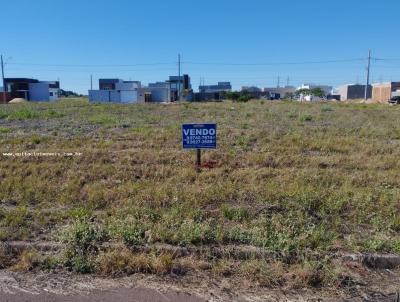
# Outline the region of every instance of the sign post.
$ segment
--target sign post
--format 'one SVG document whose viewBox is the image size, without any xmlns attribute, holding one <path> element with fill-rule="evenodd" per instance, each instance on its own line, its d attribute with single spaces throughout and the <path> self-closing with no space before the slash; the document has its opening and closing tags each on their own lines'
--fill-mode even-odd
<svg viewBox="0 0 400 302">
<path fill-rule="evenodd" d="M 197 153 L 196 168 L 198 172 L 200 172 L 201 164 L 201 149 L 217 149 L 217 125 L 214 123 L 210 123 L 208 124 L 186 124 L 182 125 L 182 143 L 184 149 L 197 149 Z"/>
</svg>

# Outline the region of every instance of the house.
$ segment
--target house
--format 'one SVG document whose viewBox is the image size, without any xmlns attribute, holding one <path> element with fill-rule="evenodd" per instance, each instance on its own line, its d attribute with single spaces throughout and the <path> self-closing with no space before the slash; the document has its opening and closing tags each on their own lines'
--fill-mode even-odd
<svg viewBox="0 0 400 302">
<path fill-rule="evenodd" d="M 168 85 L 170 90 L 170 97 L 171 97 L 170 101 L 175 102 L 173 101 L 177 101 L 181 98 L 186 98 L 192 91 L 191 79 L 190 79 L 189 75 L 185 74 L 181 76 L 170 76 L 168 81 L 165 82 L 169 84 Z"/>
<path fill-rule="evenodd" d="M 190 78 L 187 74 L 182 76 L 170 76 L 168 81 L 163 82 L 149 83 L 149 86 L 142 86 L 141 81 L 126 81 L 119 79 L 99 79 L 99 90 L 89 90 L 89 102 L 102 102 L 125 103 L 136 103 L 153 102 L 157 103 L 177 101 L 180 95 L 181 98 L 186 97 L 190 94 L 191 89 Z"/>
<path fill-rule="evenodd" d="M 10 95 L 10 99 L 17 98 L 23 98 L 30 101 L 54 101 L 59 98 L 60 90 L 60 85 L 58 81 L 40 81 L 36 79 L 26 78 L 5 78 L 4 81 L 6 90 Z"/>
<path fill-rule="evenodd" d="M 347 84 L 349 85 L 344 85 L 339 87 L 336 91 L 336 94 L 340 95 L 340 101 L 344 101 L 358 99 L 364 99 L 365 97 L 365 89 L 366 85 L 354 84 Z M 367 98 L 371 98 L 372 94 L 372 87 L 370 84 L 368 87 L 367 94 Z"/>
<path fill-rule="evenodd" d="M 262 91 L 262 89 L 255 86 L 242 86 L 241 90 L 244 91 L 246 91 L 252 93 L 261 93 Z"/>
<path fill-rule="evenodd" d="M 205 101 L 220 100 L 222 99 L 222 95 L 223 93 L 227 93 L 232 91 L 232 87 L 230 82 L 218 82 L 218 84 L 216 85 L 200 85 L 199 88 L 199 92 L 194 94 L 194 96 L 193 100 L 196 101 Z"/>
<path fill-rule="evenodd" d="M 141 82 L 137 81 L 124 81 L 120 79 L 99 79 L 99 90 L 89 90 L 89 102 L 101 102 L 124 103 L 130 103 L 145 102 L 145 97 L 144 92 L 141 88 Z"/>
<path fill-rule="evenodd" d="M 145 102 L 154 102 L 158 103 L 163 102 L 170 102 L 171 100 L 171 91 L 170 86 L 168 82 L 158 82 L 154 83 L 149 83 L 149 85 L 148 86 L 143 88 L 143 89 L 145 93 Z"/>
<path fill-rule="evenodd" d="M 283 87 L 267 88 L 265 88 L 263 90 L 264 92 L 269 94 L 272 99 L 276 99 L 285 98 L 290 96 L 296 92 L 296 88 L 292 86 L 287 86 Z"/>
<path fill-rule="evenodd" d="M 230 82 L 218 82 L 218 84 L 216 85 L 203 85 L 199 86 L 199 92 L 202 93 L 213 93 L 230 92 L 232 91 L 232 87 Z"/>
<path fill-rule="evenodd" d="M 252 98 L 257 99 L 262 98 L 260 97 L 265 97 L 269 98 L 269 94 L 265 93 L 262 89 L 255 86 L 242 86 L 241 91 L 246 93 L 252 96 Z"/>
<path fill-rule="evenodd" d="M 29 86 L 29 100 L 32 101 L 54 101 L 58 99 L 59 97 L 60 86 L 58 81 L 41 81 L 43 82 L 34 83 L 30 83 Z"/>
<path fill-rule="evenodd" d="M 319 101 L 327 99 L 329 99 L 333 91 L 333 87 L 331 86 L 324 85 L 310 84 L 304 84 L 297 89 L 299 90 L 306 90 L 321 89 L 323 92 L 323 96 L 321 97 L 310 94 L 301 93 L 298 100 L 301 101 Z"/>
<path fill-rule="evenodd" d="M 373 84 L 372 95 L 372 101 L 376 103 L 387 103 L 391 98 L 395 96 L 400 89 L 400 82 L 388 82 L 386 83 L 379 83 Z"/>
</svg>

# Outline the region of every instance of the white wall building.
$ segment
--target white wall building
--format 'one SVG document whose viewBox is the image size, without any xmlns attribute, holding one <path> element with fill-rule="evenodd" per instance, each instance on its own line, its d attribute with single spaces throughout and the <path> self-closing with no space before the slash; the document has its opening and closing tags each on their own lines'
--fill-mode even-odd
<svg viewBox="0 0 400 302">
<path fill-rule="evenodd" d="M 99 79 L 99 90 L 89 90 L 89 102 L 102 102 L 125 103 L 156 102 L 154 103 L 169 102 L 174 101 L 178 99 L 178 92 L 179 88 L 182 95 L 184 91 L 191 89 L 190 83 L 190 79 L 188 75 L 184 75 L 180 77 L 171 76 L 166 82 L 149 83 L 148 87 L 143 87 L 139 81 L 123 81 L 119 79 Z"/>
<path fill-rule="evenodd" d="M 304 84 L 298 88 L 298 90 L 302 89 L 306 89 L 310 90 L 314 89 L 319 88 L 324 92 L 324 96 L 323 98 L 312 95 L 302 94 L 300 94 L 299 99 L 299 101 L 320 101 L 325 100 L 330 94 L 331 96 L 333 92 L 333 88 L 334 87 L 325 85 L 309 84 Z"/>
<path fill-rule="evenodd" d="M 101 102 L 110 103 L 135 103 L 144 102 L 144 92 L 140 81 L 123 81 L 119 79 L 99 79 L 99 90 L 89 90 L 89 101 L 103 103 Z"/>
<path fill-rule="evenodd" d="M 32 101 L 45 101 L 47 102 L 52 101 L 56 101 L 59 97 L 59 91 L 58 84 L 55 82 L 39 82 L 37 83 L 30 83 L 29 86 L 29 100 Z"/>
</svg>

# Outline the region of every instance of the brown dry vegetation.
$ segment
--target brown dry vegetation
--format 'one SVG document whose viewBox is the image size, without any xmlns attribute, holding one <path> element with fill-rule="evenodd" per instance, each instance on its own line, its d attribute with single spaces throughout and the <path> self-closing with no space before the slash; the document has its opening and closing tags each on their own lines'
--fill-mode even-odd
<svg viewBox="0 0 400 302">
<path fill-rule="evenodd" d="M 66 100 L 51 104 L 25 104 L 0 106 L 0 152 L 80 152 L 81 156 L 41 157 L 8 157 L 0 155 L 0 240 L 55 241 L 63 242 L 66 248 L 54 265 L 67 267 L 82 272 L 98 271 L 103 274 L 146 272 L 163 274 L 187 269 L 189 261 L 164 254 L 134 254 L 128 248 L 159 243 L 181 246 L 230 245 L 248 245 L 263 248 L 275 256 L 273 260 L 249 260 L 218 259 L 205 255 L 196 260 L 216 275 L 236 275 L 253 278 L 262 285 L 279 285 L 289 281 L 294 284 L 316 286 L 338 284 L 345 278 L 341 267 L 328 257 L 336 251 L 400 253 L 400 181 L 399 177 L 400 133 L 400 107 L 356 104 L 307 104 L 288 102 L 268 102 L 153 105 L 129 105 L 91 104 L 81 100 Z M 194 168 L 194 153 L 181 150 L 181 123 L 213 121 L 218 123 L 218 150 L 204 152 L 204 162 L 213 162 L 214 169 L 204 169 L 199 175 Z M 104 252 L 99 247 L 104 242 L 122 243 L 128 250 Z M 30 269 L 27 253 L 20 261 L 20 269 Z"/>
</svg>

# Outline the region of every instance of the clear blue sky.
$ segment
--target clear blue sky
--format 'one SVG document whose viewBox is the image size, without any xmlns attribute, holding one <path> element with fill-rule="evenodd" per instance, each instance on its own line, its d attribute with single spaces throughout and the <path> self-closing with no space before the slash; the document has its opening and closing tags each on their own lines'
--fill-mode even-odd
<svg viewBox="0 0 400 302">
<path fill-rule="evenodd" d="M 372 49 L 374 57 L 393 60 L 372 62 L 372 81 L 400 80 L 400 0 L 303 0 L 249 0 L 245 1 L 213 0 L 192 1 L 186 0 L 155 1 L 115 0 L 111 1 L 59 0 L 0 0 L 2 11 L 0 20 L 1 34 L 0 52 L 7 58 L 11 57 L 6 66 L 6 77 L 33 77 L 45 80 L 61 79 L 62 88 L 86 93 L 90 85 L 89 77 L 91 72 L 96 80 L 101 77 L 117 77 L 125 79 L 140 80 L 144 83 L 166 80 L 168 75 L 177 74 L 177 53 L 182 53 L 183 72 L 190 74 L 195 89 L 203 77 L 207 85 L 219 81 L 231 81 L 236 89 L 243 85 L 276 86 L 278 74 L 281 78 L 281 84 L 285 84 L 288 77 L 291 85 L 299 85 L 303 82 L 313 82 L 336 86 L 343 83 L 364 82 L 366 61 L 308 64 L 279 64 L 315 61 L 346 60 L 366 58 L 368 49 Z M 166 63 L 158 65 L 136 65 L 136 64 Z M 252 65 L 233 65 L 229 64 L 256 64 Z"/>
</svg>

